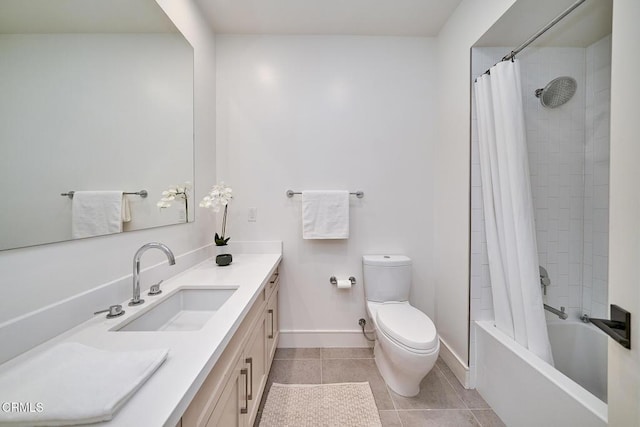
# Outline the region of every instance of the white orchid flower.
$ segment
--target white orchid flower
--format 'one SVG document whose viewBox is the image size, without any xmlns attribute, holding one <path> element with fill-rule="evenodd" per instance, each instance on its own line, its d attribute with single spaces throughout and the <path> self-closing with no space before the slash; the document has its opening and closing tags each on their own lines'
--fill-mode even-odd
<svg viewBox="0 0 640 427">
<path fill-rule="evenodd" d="M 186 182 L 181 186 L 175 185 L 171 185 L 168 189 L 162 192 L 162 197 L 157 205 L 160 209 L 169 208 L 173 202 L 178 198 L 185 201 L 185 208 L 188 198 L 188 192 L 192 187 L 191 182 Z"/>
</svg>

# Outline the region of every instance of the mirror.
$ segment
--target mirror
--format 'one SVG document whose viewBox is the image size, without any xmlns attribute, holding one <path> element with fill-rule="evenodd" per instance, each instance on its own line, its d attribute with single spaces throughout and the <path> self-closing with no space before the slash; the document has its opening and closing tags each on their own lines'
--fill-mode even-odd
<svg viewBox="0 0 640 427">
<path fill-rule="evenodd" d="M 78 220 L 94 227 L 96 209 L 81 192 L 79 198 L 62 195 L 71 191 L 98 191 L 147 192 L 147 198 L 137 194 L 125 195 L 131 219 L 117 224 L 116 230 L 97 225 L 92 235 L 143 229 L 193 221 L 193 197 L 189 193 L 188 206 L 178 198 L 168 207 L 161 209 L 156 205 L 169 187 L 193 181 L 193 49 L 154 0 L 1 0 L 0 6 L 0 183 L 4 197 L 3 207 L 0 211 L 0 250 L 70 240 Z M 120 214 L 119 201 L 112 200 L 98 200 L 108 207 L 107 221 L 113 222 L 114 209 Z"/>
</svg>

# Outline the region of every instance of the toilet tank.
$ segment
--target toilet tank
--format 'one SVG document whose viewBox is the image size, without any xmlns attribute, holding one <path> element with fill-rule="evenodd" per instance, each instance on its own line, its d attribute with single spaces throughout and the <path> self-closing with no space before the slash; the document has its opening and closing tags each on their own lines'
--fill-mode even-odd
<svg viewBox="0 0 640 427">
<path fill-rule="evenodd" d="M 367 301 L 381 302 L 390 301 L 408 301 L 411 282 L 411 259 L 405 256 L 399 255 L 367 255 L 363 257 L 363 277 L 365 296 Z"/>
</svg>

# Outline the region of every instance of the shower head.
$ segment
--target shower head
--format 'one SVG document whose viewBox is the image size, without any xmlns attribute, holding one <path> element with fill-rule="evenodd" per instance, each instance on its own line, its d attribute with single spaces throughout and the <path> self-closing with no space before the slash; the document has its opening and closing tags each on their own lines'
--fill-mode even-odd
<svg viewBox="0 0 640 427">
<path fill-rule="evenodd" d="M 574 78 L 567 76 L 563 76 L 554 79 L 550 82 L 542 89 L 537 89 L 534 94 L 539 98 L 542 105 L 547 108 L 555 108 L 569 101 L 575 93 L 577 88 L 577 84 Z"/>
</svg>

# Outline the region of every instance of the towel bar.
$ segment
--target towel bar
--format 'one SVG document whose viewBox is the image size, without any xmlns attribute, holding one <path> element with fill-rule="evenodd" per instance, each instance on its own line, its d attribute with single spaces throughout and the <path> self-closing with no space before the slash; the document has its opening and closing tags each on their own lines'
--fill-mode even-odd
<svg viewBox="0 0 640 427">
<path fill-rule="evenodd" d="M 292 198 L 295 195 L 299 195 L 303 193 L 301 192 L 295 192 L 292 190 L 288 190 L 286 191 L 286 195 L 288 198 Z M 354 192 L 351 192 L 348 194 L 353 195 L 354 195 L 358 198 L 363 198 L 364 196 L 364 192 L 362 191 L 358 191 Z"/>
<path fill-rule="evenodd" d="M 143 197 L 141 198 L 145 198 L 148 196 L 148 192 L 145 190 L 141 190 L 137 192 L 123 192 L 124 195 L 137 195 Z M 65 193 L 62 193 L 59 195 L 69 197 L 69 199 L 73 199 L 73 194 L 74 196 L 75 191 L 72 190 Z"/>
</svg>

